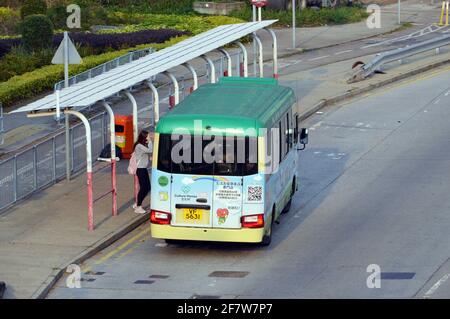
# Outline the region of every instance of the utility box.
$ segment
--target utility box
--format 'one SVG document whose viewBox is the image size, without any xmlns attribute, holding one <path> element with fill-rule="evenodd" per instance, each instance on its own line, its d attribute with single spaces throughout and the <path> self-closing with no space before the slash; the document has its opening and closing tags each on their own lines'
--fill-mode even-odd
<svg viewBox="0 0 450 319">
<path fill-rule="evenodd" d="M 131 154 L 133 153 L 134 140 L 133 131 L 133 115 L 115 115 L 115 127 L 116 141 L 116 145 L 121 148 L 123 158 L 127 159 L 131 158 Z"/>
</svg>

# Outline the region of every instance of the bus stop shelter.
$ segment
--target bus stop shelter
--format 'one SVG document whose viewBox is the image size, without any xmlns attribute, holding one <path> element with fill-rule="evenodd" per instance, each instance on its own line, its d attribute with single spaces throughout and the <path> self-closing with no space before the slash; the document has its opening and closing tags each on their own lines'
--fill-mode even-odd
<svg viewBox="0 0 450 319">
<path fill-rule="evenodd" d="M 95 201 L 93 194 L 91 140 L 91 132 L 87 118 L 81 111 L 99 102 L 107 111 L 110 119 L 111 165 L 112 190 L 101 197 L 112 193 L 112 214 L 117 215 L 116 161 L 115 146 L 114 113 L 107 99 L 122 93 L 130 100 L 133 107 L 134 140 L 137 140 L 137 103 L 130 89 L 134 86 L 146 83 L 152 91 L 154 99 L 155 122 L 159 120 L 159 113 L 158 92 L 151 82 L 151 78 L 159 74 L 164 74 L 172 81 L 175 92 L 172 103 L 174 107 L 179 101 L 179 92 L 177 79 L 169 69 L 182 65 L 188 68 L 192 74 L 194 82 L 193 91 L 197 88 L 197 76 L 195 70 L 188 62 L 199 57 L 206 62 L 211 69 L 211 82 L 216 83 L 214 65 L 207 55 L 209 52 L 217 50 L 226 56 L 228 61 L 227 75 L 231 77 L 231 58 L 224 46 L 236 44 L 242 52 L 243 59 L 241 76 L 248 76 L 248 64 L 246 47 L 238 40 L 251 34 L 258 49 L 259 76 L 263 77 L 263 59 L 262 44 L 260 39 L 255 32 L 264 29 L 271 34 L 273 42 L 273 76 L 278 78 L 277 49 L 277 40 L 274 32 L 267 28 L 278 20 L 261 21 L 220 26 L 185 40 L 105 73 L 48 95 L 43 98 L 18 109 L 11 113 L 26 112 L 28 117 L 54 116 L 60 113 L 77 117 L 84 123 L 86 130 L 86 153 L 88 196 L 88 230 L 94 230 L 94 219 L 93 206 Z"/>
</svg>

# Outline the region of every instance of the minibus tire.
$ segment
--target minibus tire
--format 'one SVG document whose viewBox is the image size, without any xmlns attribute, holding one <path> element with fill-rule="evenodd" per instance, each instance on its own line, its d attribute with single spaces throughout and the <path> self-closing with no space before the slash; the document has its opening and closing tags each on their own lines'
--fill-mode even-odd
<svg viewBox="0 0 450 319">
<path fill-rule="evenodd" d="M 282 214 L 284 214 L 288 213 L 291 207 L 292 201 L 292 199 L 295 193 L 295 179 L 294 179 L 292 184 L 292 188 L 290 198 L 288 202 L 284 208 L 282 212 Z"/>
<path fill-rule="evenodd" d="M 263 238 L 261 242 L 261 245 L 264 246 L 269 246 L 271 243 L 273 230 L 273 226 L 275 217 L 275 206 L 273 209 L 271 223 L 269 229 L 269 234 L 264 234 Z"/>
</svg>

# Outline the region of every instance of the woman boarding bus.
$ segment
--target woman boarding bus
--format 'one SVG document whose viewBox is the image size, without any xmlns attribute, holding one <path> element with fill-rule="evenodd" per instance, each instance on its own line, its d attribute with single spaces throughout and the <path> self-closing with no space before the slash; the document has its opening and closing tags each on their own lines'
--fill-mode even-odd
<svg viewBox="0 0 450 319">
<path fill-rule="evenodd" d="M 307 130 L 299 131 L 295 106 L 296 100 L 293 90 L 279 85 L 276 79 L 242 78 L 224 78 L 217 84 L 209 84 L 202 86 L 161 119 L 156 128 L 152 168 L 151 217 L 151 232 L 153 237 L 169 240 L 188 240 L 260 243 L 270 245 L 273 223 L 281 213 L 289 210 L 291 200 L 297 188 L 298 144 L 307 144 Z"/>
</svg>

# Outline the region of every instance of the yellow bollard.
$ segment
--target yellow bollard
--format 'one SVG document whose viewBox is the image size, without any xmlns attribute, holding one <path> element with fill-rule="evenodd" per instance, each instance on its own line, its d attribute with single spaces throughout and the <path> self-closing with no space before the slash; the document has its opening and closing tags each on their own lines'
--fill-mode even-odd
<svg viewBox="0 0 450 319">
<path fill-rule="evenodd" d="M 442 26 L 448 26 L 449 24 L 449 3 L 450 1 L 447 0 L 442 2 L 442 6 L 440 18 L 439 25 Z M 444 13 L 445 15 L 445 25 L 444 22 Z"/>
<path fill-rule="evenodd" d="M 444 25 L 448 26 L 449 24 L 449 1 L 446 1 L 446 24 Z"/>
</svg>

